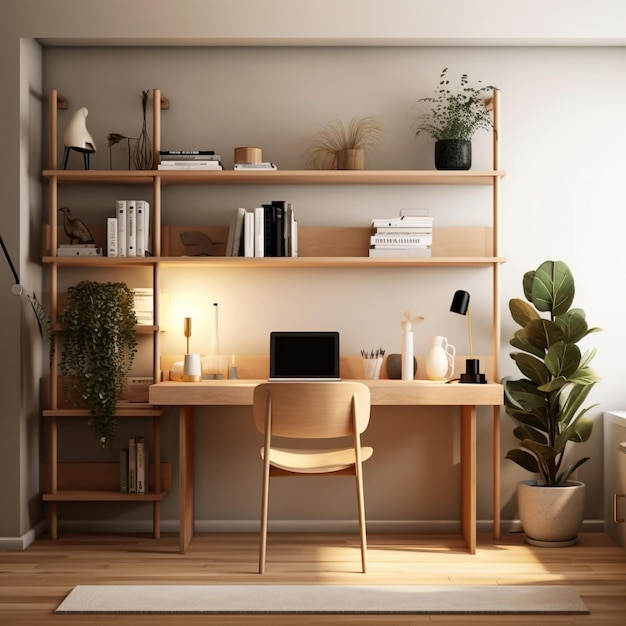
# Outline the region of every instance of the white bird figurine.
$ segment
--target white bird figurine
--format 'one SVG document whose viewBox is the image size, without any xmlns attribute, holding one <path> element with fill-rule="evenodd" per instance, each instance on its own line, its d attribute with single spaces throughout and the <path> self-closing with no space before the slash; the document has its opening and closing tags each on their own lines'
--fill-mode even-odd
<svg viewBox="0 0 626 626">
<path fill-rule="evenodd" d="M 89 154 L 96 152 L 96 146 L 94 141 L 86 127 L 86 119 L 89 112 L 84 106 L 75 112 L 66 129 L 64 136 L 64 144 L 65 148 L 64 157 L 64 169 L 66 169 L 70 149 L 83 153 L 85 169 L 89 169 Z"/>
<path fill-rule="evenodd" d="M 70 239 L 70 243 L 87 244 L 96 243 L 93 236 L 88 228 L 80 219 L 71 217 L 70 209 L 67 207 L 64 207 L 57 210 L 63 213 L 63 227 L 66 234 Z"/>
</svg>

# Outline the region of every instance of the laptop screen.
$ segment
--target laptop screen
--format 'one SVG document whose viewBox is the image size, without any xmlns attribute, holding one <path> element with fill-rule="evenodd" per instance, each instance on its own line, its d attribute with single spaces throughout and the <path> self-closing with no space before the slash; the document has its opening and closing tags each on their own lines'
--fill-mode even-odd
<svg viewBox="0 0 626 626">
<path fill-rule="evenodd" d="M 270 379 L 339 379 L 339 332 L 290 332 L 270 332 Z"/>
</svg>

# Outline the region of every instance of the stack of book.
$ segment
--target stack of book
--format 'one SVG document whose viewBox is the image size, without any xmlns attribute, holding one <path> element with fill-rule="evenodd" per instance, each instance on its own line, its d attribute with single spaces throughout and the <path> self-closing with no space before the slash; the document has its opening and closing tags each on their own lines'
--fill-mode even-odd
<svg viewBox="0 0 626 626">
<path fill-rule="evenodd" d="M 150 205 L 147 200 L 116 200 L 115 217 L 107 218 L 107 256 L 112 257 L 151 256 L 150 235 Z"/>
<path fill-rule="evenodd" d="M 233 214 L 230 225 L 226 251 L 226 256 L 268 257 L 298 257 L 297 241 L 297 222 L 292 204 L 284 201 L 273 201 L 268 204 L 264 204 L 249 211 L 244 208 L 238 208 Z"/>
<path fill-rule="evenodd" d="M 96 246 L 95 242 L 88 244 L 59 244 L 57 251 L 57 256 L 61 257 L 76 256 L 102 256 L 103 254 L 102 248 Z"/>
<path fill-rule="evenodd" d="M 144 437 L 134 437 L 129 439 L 129 447 L 120 451 L 120 491 L 124 493 L 139 494 L 144 494 L 148 492 L 148 456 L 147 449 Z"/>
<path fill-rule="evenodd" d="M 270 162 L 260 162 L 258 163 L 236 163 L 234 166 L 234 170 L 259 171 L 276 171 L 277 167 L 274 163 Z"/>
<path fill-rule="evenodd" d="M 375 230 L 370 239 L 369 257 L 426 257 L 431 256 L 433 218 L 425 215 L 403 215 L 393 218 L 374 218 L 371 225 Z"/>
<path fill-rule="evenodd" d="M 174 150 L 165 150 L 160 152 L 160 162 L 157 169 L 166 171 L 173 170 L 222 170 L 221 157 L 212 150 L 182 150 L 178 151 Z"/>
</svg>

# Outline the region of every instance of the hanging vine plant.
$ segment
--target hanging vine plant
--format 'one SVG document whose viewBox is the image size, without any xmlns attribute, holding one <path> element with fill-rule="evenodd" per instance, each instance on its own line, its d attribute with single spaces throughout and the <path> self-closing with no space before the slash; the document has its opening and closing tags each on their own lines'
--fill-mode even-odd
<svg viewBox="0 0 626 626">
<path fill-rule="evenodd" d="M 84 281 L 68 288 L 68 298 L 59 318 L 65 327 L 63 333 L 64 341 L 59 370 L 64 378 L 64 391 L 76 399 L 76 403 L 87 407 L 91 414 L 88 422 L 98 436 L 101 448 L 109 448 L 113 440 L 116 424 L 115 412 L 118 398 L 125 385 L 126 378 L 132 366 L 137 349 L 136 320 L 133 291 L 124 283 Z"/>
</svg>

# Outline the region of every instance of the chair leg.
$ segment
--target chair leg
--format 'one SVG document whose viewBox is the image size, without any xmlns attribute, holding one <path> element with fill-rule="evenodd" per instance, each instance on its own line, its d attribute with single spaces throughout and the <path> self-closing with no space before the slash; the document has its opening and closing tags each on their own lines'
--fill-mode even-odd
<svg viewBox="0 0 626 626">
<path fill-rule="evenodd" d="M 357 465 L 356 472 L 357 491 L 358 499 L 359 527 L 360 529 L 361 556 L 362 562 L 362 572 L 367 574 L 367 548 L 366 529 L 365 510 L 364 495 L 362 475 L 362 468 Z"/>
<path fill-rule="evenodd" d="M 262 494 L 262 505 L 260 529 L 260 540 L 259 563 L 259 574 L 263 574 L 265 571 L 266 549 L 267 541 L 268 516 L 269 494 L 269 468 L 266 469 L 268 470 L 264 472 Z"/>
</svg>

